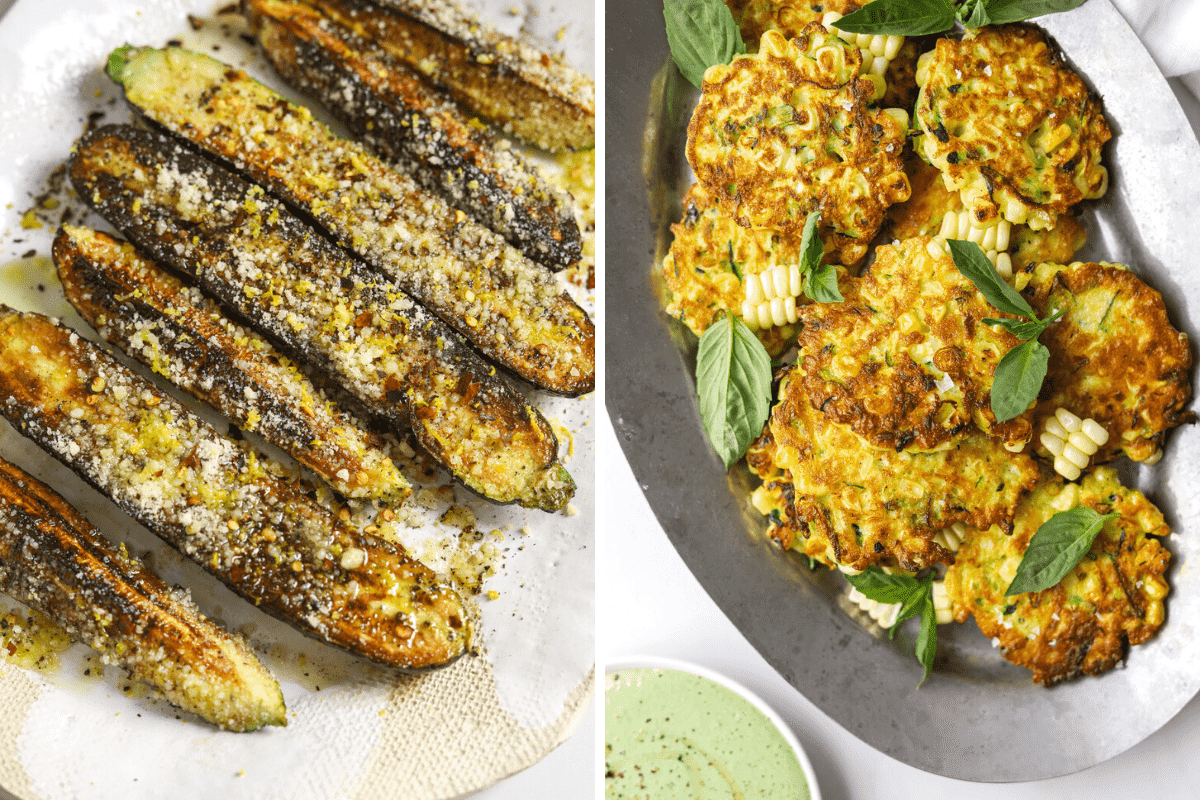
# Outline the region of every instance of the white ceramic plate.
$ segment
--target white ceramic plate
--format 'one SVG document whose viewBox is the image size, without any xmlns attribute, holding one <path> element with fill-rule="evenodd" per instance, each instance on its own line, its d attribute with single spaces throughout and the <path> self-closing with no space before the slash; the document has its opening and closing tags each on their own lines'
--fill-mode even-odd
<svg viewBox="0 0 1200 800">
<path fill-rule="evenodd" d="M 485 654 L 429 676 L 401 677 L 302 636 L 254 609 L 137 525 L 0 421 L 0 455 L 51 483 L 108 535 L 151 557 L 166 581 L 190 587 L 201 609 L 233 629 L 244 629 L 281 682 L 289 710 L 289 727 L 245 735 L 222 732 L 138 691 L 126 697 L 119 671 L 108 668 L 102 678 L 84 677 L 88 649 L 74 646 L 56 673 L 35 673 L 0 665 L 0 786 L 21 798 L 122 797 L 170 794 L 173 798 L 235 798 L 450 797 L 477 790 L 536 761 L 568 736 L 591 698 L 594 606 L 594 398 L 570 400 L 534 394 L 534 403 L 573 433 L 573 455 L 566 464 L 579 485 L 572 516 L 492 506 L 456 488 L 456 502 L 473 508 L 479 531 L 501 530 L 499 572 L 483 584 L 500 598 L 481 601 L 478 629 Z M 52 4 L 22 0 L 0 20 L 0 256 L 0 303 L 62 317 L 86 335 L 95 335 L 66 306 L 47 256 L 60 209 L 39 212 L 43 228 L 23 229 L 22 218 L 64 162 L 89 113 L 104 112 L 102 123 L 127 121 L 128 115 L 116 87 L 101 72 L 108 52 L 125 42 L 157 46 L 175 38 L 239 67 L 295 99 L 241 35 L 240 18 L 216 12 L 231 3 L 211 0 L 66 0 Z M 568 62 L 590 73 L 594 61 L 591 0 L 549 3 L 487 1 L 482 12 L 509 34 L 523 26 L 548 49 L 565 50 Z M 417 555 L 427 554 L 429 544 L 458 532 L 436 521 L 448 504 L 440 500 L 418 514 L 424 524 L 405 533 L 405 541 Z M 198 33 L 188 25 L 189 13 L 206 21 Z M 109 230 L 96 216 L 84 221 Z"/>
</svg>

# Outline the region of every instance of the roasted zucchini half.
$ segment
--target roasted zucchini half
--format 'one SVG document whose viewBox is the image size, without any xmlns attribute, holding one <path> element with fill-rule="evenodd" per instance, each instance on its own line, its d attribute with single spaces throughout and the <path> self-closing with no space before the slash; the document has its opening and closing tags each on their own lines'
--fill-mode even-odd
<svg viewBox="0 0 1200 800">
<path fill-rule="evenodd" d="M 172 589 L 122 546 L 114 547 L 57 493 L 16 466 L 0 459 L 0 590 L 44 613 L 74 638 L 101 652 L 102 662 L 123 667 L 133 679 L 152 684 L 173 704 L 230 731 L 253 731 L 265 725 L 286 725 L 286 710 L 280 686 L 242 638 L 230 634 L 206 618 L 183 592 Z"/>
<path fill-rule="evenodd" d="M 357 398 L 370 412 L 396 428 L 412 429 L 417 442 L 456 478 L 489 500 L 554 511 L 565 507 L 574 490 L 574 481 L 558 461 L 558 443 L 547 420 L 451 331 L 392 284 L 320 236 L 263 191 L 201 157 L 170 137 L 127 126 L 110 126 L 92 131 L 78 143 L 68 171 L 78 193 L 152 259 L 195 278 L 203 289 L 245 319 L 287 353 L 305 361 Z"/>
<path fill-rule="evenodd" d="M 335 23 L 303 3 L 274 0 L 248 0 L 243 4 L 262 49 L 278 73 L 293 86 L 319 99 L 368 146 L 479 223 L 495 231 L 530 258 L 558 271 L 580 260 L 582 244 L 570 194 L 544 179 L 507 141 L 501 146 L 487 127 L 471 121 L 447 95 L 427 85 L 417 73 L 372 42 Z"/>
<path fill-rule="evenodd" d="M 563 291 L 552 273 L 521 255 L 504 240 L 385 165 L 359 145 L 335 136 L 303 107 L 295 106 L 243 73 L 206 56 L 175 48 L 161 50 L 124 47 L 111 54 L 107 72 L 124 87 L 126 99 L 144 116 L 235 167 L 273 193 L 304 212 L 340 242 L 390 278 L 489 357 L 540 388 L 572 396 L 593 390 L 595 381 L 595 330 L 589 316 Z"/>
<path fill-rule="evenodd" d="M 19 431 L 76 472 L 133 517 L 263 611 L 312 636 L 389 667 L 415 672 L 451 663 L 469 649 L 472 628 L 459 595 L 398 546 L 343 524 L 334 513 L 308 496 L 302 486 L 280 478 L 284 468 L 216 430 L 72 330 L 38 314 L 20 313 L 0 304 L 0 412 Z"/>
<path fill-rule="evenodd" d="M 244 430 L 254 431 L 306 465 L 345 497 L 395 504 L 411 495 L 411 486 L 375 440 L 318 391 L 292 361 L 272 347 L 263 337 L 227 319 L 213 302 L 137 254 L 132 246 L 87 228 L 64 226 L 53 243 L 53 259 L 68 302 L 105 338 L 182 389 L 213 406 Z"/>
<path fill-rule="evenodd" d="M 310 0 L 312 5 L 365 38 L 372 39 L 434 83 L 447 89 L 458 103 L 531 144 L 549 150 L 591 148 L 594 144 L 595 122 L 595 86 L 588 77 L 538 51 L 483 25 L 446 0 L 385 0 L 379 4 L 358 0 Z"/>
</svg>

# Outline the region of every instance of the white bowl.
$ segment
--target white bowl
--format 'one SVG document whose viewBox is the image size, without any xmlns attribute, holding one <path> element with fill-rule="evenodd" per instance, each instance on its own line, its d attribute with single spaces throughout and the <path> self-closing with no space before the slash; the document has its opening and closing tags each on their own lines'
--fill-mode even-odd
<svg viewBox="0 0 1200 800">
<path fill-rule="evenodd" d="M 785 721 L 764 701 L 747 688 L 725 676 L 707 668 L 693 663 L 663 657 L 634 655 L 606 662 L 604 666 L 605 674 L 633 669 L 664 669 L 693 674 L 732 691 L 748 701 L 770 721 L 793 751 L 804 773 L 812 800 L 822 800 L 813 767 L 806 753 Z"/>
</svg>

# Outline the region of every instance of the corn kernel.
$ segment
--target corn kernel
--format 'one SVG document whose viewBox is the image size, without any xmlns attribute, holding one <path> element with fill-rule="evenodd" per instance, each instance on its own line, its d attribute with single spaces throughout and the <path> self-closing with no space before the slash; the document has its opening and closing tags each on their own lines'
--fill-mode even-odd
<svg viewBox="0 0 1200 800">
<path fill-rule="evenodd" d="M 1081 430 L 1082 422 L 1080 418 L 1065 408 L 1061 407 L 1055 411 L 1055 416 L 1066 432 L 1071 433 Z"/>
<path fill-rule="evenodd" d="M 997 231 L 996 245 L 996 249 L 1000 251 L 1005 251 L 1009 249 L 1011 230 L 1012 225 L 1009 221 L 1005 220 L 1000 222 L 995 226 Z"/>
<path fill-rule="evenodd" d="M 1101 426 L 1094 420 L 1089 418 L 1083 421 L 1081 425 L 1081 431 L 1093 442 L 1098 446 L 1102 446 L 1108 442 L 1109 435 L 1106 429 Z"/>
<path fill-rule="evenodd" d="M 1055 457 L 1054 464 L 1055 471 L 1068 480 L 1075 480 L 1079 478 L 1081 471 L 1078 467 L 1062 455 Z"/>
<path fill-rule="evenodd" d="M 790 276 L 786 270 L 782 267 L 776 267 L 769 272 L 771 272 L 776 298 L 782 298 L 790 295 Z"/>
<path fill-rule="evenodd" d="M 761 289 L 765 300 L 770 300 L 776 297 L 774 278 L 772 269 L 758 275 L 761 286 Z"/>
<path fill-rule="evenodd" d="M 1047 430 L 1041 434 L 1040 439 L 1041 444 L 1054 456 L 1061 456 L 1065 443 L 1064 439 L 1058 436 L 1052 434 Z"/>
<path fill-rule="evenodd" d="M 769 307 L 772 321 L 774 325 L 781 326 L 787 323 L 787 319 L 784 304 L 784 300 L 780 297 L 776 297 L 770 301 Z"/>
<path fill-rule="evenodd" d="M 905 37 L 897 35 L 887 35 L 883 56 L 889 60 L 894 60 L 905 41 Z"/>
<path fill-rule="evenodd" d="M 1081 470 L 1087 467 L 1089 459 L 1087 454 L 1086 454 L 1068 442 L 1064 447 L 1061 457 L 1072 463 Z"/>
<path fill-rule="evenodd" d="M 1093 455 L 1098 449 L 1097 444 L 1092 440 L 1081 430 L 1070 434 L 1067 441 L 1078 450 L 1088 456 Z"/>
</svg>

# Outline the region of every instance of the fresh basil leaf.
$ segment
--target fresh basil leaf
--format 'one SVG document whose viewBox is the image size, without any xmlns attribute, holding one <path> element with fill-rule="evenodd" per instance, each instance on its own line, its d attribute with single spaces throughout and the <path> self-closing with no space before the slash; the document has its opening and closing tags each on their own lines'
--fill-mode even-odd
<svg viewBox="0 0 1200 800">
<path fill-rule="evenodd" d="M 958 19 L 965 27 L 978 28 L 988 24 L 989 19 L 986 8 L 985 0 L 966 0 L 962 4 L 956 7 L 956 15 Z"/>
<path fill-rule="evenodd" d="M 947 0 L 874 0 L 858 10 L 839 19 L 835 24 L 839 30 L 856 33 L 914 36 L 944 32 L 952 28 L 955 20 L 954 6 Z"/>
<path fill-rule="evenodd" d="M 981 21 L 977 22 L 974 15 L 965 23 L 971 27 L 982 27 L 982 25 L 999 25 L 1022 21 L 1038 16 L 1071 10 L 1083 4 L 1084 0 L 981 0 L 975 8 Z"/>
<path fill-rule="evenodd" d="M 1090 549 L 1095 538 L 1107 520 L 1119 517 L 1114 513 L 1102 515 L 1087 506 L 1080 506 L 1054 515 L 1040 526 L 1032 538 L 1013 579 L 1005 593 L 1006 597 L 1023 593 L 1040 591 L 1058 584 Z"/>
<path fill-rule="evenodd" d="M 760 433 L 769 415 L 771 395 L 771 370 L 770 359 L 763 345 L 743 321 L 731 315 L 726 315 L 708 328 L 700 339 L 696 371 L 699 408 L 704 428 L 712 445 L 728 469 L 741 457 L 751 443 Z"/>
<path fill-rule="evenodd" d="M 814 301 L 820 303 L 827 303 L 842 302 L 844 298 L 838 288 L 837 272 L 833 265 L 827 264 L 805 274 L 804 285 L 804 292 Z"/>
<path fill-rule="evenodd" d="M 979 245 L 973 242 L 954 240 L 946 240 L 957 269 L 972 282 L 990 304 L 1002 312 L 1031 319 L 1036 319 L 1036 314 L 1025 299 L 1004 280 L 989 261 Z"/>
<path fill-rule="evenodd" d="M 846 575 L 846 579 L 859 591 L 868 598 L 880 603 L 904 603 L 911 594 L 920 594 L 922 582 L 916 578 L 900 575 L 889 575 L 872 565 L 858 575 Z"/>
<path fill-rule="evenodd" d="M 1064 315 L 1066 309 L 1060 309 L 1044 320 L 1025 321 L 1006 318 L 984 318 L 982 322 L 986 325 L 1001 325 L 1014 335 L 1023 340 L 1037 339 L 1046 328 Z"/>
<path fill-rule="evenodd" d="M 701 87 L 705 71 L 713 65 L 730 63 L 734 56 L 747 52 L 739 29 L 728 7 L 720 0 L 664 0 L 664 14 L 667 38 L 673 59 L 684 76 L 695 86 Z"/>
<path fill-rule="evenodd" d="M 932 576 L 919 581 L 921 590 L 910 593 L 903 601 L 895 622 L 889 632 L 889 638 L 894 638 L 896 632 L 902 623 L 908 619 L 920 613 L 925 603 L 932 605 Z"/>
<path fill-rule="evenodd" d="M 1007 421 L 1023 413 L 1038 395 L 1047 372 L 1050 351 L 1035 340 L 1029 340 L 1009 351 L 996 367 L 993 377 L 990 407 L 998 423 Z"/>
<path fill-rule="evenodd" d="M 936 612 L 931 597 L 921 610 L 921 627 L 915 645 L 915 653 L 924 668 L 924 674 L 918 688 L 927 680 L 932 670 L 936 654 L 937 635 Z"/>
<path fill-rule="evenodd" d="M 821 216 L 819 211 L 813 211 L 807 216 L 803 231 L 800 248 L 801 256 L 799 267 L 802 272 L 814 271 L 818 269 L 823 255 L 823 243 L 817 232 L 817 228 Z"/>
</svg>

